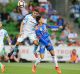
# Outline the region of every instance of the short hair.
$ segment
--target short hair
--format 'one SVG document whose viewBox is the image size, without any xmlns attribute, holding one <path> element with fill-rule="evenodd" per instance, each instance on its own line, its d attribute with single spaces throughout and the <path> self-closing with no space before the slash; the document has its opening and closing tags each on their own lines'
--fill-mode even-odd
<svg viewBox="0 0 80 74">
<path fill-rule="evenodd" d="M 39 10 L 37 9 L 35 9 L 33 10 L 39 13 Z"/>
<path fill-rule="evenodd" d="M 36 19 L 37 23 L 39 23 L 39 21 L 41 17 L 42 16 L 37 16 Z"/>
</svg>

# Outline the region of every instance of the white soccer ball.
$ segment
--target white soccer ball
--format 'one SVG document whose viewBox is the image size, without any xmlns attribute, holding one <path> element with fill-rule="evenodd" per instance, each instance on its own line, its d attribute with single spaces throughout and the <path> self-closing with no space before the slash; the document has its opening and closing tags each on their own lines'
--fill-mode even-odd
<svg viewBox="0 0 80 74">
<path fill-rule="evenodd" d="M 18 2 L 18 6 L 21 7 L 25 7 L 25 3 L 24 0 L 19 0 Z"/>
</svg>

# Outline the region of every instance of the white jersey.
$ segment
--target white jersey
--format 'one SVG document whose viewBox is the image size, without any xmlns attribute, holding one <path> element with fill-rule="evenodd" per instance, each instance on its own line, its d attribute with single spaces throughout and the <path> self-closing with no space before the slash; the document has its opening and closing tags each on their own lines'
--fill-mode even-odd
<svg viewBox="0 0 80 74">
<path fill-rule="evenodd" d="M 0 29 L 0 45 L 4 45 L 4 43 L 3 40 L 4 42 L 4 37 L 8 37 L 8 34 L 6 30 L 2 29 Z"/>
<path fill-rule="evenodd" d="M 23 32 L 26 33 L 34 33 L 35 31 L 35 27 L 37 23 L 35 17 L 34 19 L 30 13 L 29 15 L 25 15 L 27 16 L 23 19 L 24 26 L 23 27 Z"/>
</svg>

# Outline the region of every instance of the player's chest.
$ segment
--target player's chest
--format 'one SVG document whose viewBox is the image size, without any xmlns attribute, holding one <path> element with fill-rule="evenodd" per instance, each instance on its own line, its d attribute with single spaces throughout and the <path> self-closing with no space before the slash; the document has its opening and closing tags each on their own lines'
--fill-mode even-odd
<svg viewBox="0 0 80 74">
<path fill-rule="evenodd" d="M 42 32 L 47 32 L 47 30 L 45 26 L 41 26 L 40 28 L 39 26 L 39 30 Z"/>
<path fill-rule="evenodd" d="M 27 24 L 29 24 L 31 26 L 35 26 L 37 24 L 35 19 L 32 18 L 28 20 Z"/>
</svg>

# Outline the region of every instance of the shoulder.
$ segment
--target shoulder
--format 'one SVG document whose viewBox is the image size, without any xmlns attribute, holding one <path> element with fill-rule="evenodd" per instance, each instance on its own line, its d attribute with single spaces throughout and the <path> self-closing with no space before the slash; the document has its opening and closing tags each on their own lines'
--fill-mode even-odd
<svg viewBox="0 0 80 74">
<path fill-rule="evenodd" d="M 27 18 L 31 17 L 31 14 L 27 14 L 29 15 L 26 15 L 24 19 Z"/>
<path fill-rule="evenodd" d="M 32 14 L 27 14 L 29 15 L 25 15 L 27 16 L 25 17 L 32 18 Z"/>
<path fill-rule="evenodd" d="M 7 30 L 3 29 L 4 32 L 7 33 Z"/>
<path fill-rule="evenodd" d="M 49 24 L 44 24 L 41 26 L 47 26 Z"/>
<path fill-rule="evenodd" d="M 4 34 L 8 32 L 4 29 L 2 29 L 2 31 Z"/>
</svg>

